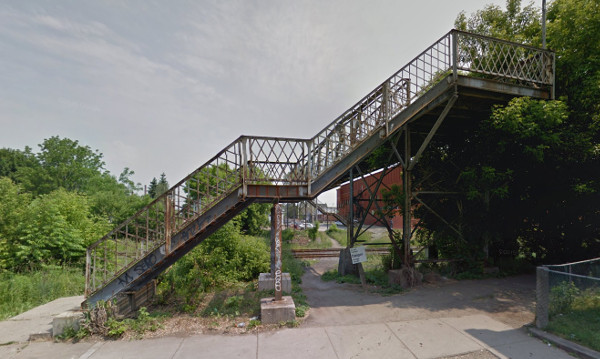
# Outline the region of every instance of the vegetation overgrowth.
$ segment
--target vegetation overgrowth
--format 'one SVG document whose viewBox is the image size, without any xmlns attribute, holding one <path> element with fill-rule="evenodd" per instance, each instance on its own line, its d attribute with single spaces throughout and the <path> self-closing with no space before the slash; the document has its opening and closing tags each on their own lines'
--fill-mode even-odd
<svg viewBox="0 0 600 359">
<path fill-rule="evenodd" d="M 66 267 L 58 267 L 48 266 L 34 272 L 16 273 L 6 271 L 0 274 L 0 321 L 21 313 L 37 306 L 61 297 L 79 295 L 83 293 L 85 282 L 85 278 L 81 269 Z"/>
<path fill-rule="evenodd" d="M 600 351 L 600 290 L 593 288 L 581 291 L 570 282 L 565 282 L 552 288 L 550 295 L 550 319 L 546 330 L 559 335 L 567 339 L 584 345 L 594 350 Z"/>
<path fill-rule="evenodd" d="M 432 257 L 456 259 L 454 271 L 482 275 L 484 267 L 499 266 L 508 259 L 534 263 L 562 263 L 595 257 L 600 251 L 600 107 L 596 100 L 600 95 L 600 48 L 596 45 L 600 39 L 600 2 L 593 0 L 555 0 L 548 4 L 547 45 L 556 55 L 556 100 L 539 100 L 525 97 L 515 98 L 505 105 L 494 107 L 489 115 L 462 122 L 460 126 L 448 126 L 443 137 L 434 136 L 413 172 L 415 179 L 425 179 L 419 184 L 428 190 L 456 194 L 428 198 L 427 205 L 435 210 L 436 215 L 414 201 L 410 204 L 414 217 L 420 219 L 420 229 L 417 234 L 418 245 L 428 246 Z M 461 13 L 454 22 L 457 29 L 540 47 L 541 43 L 541 11 L 532 3 L 523 7 L 521 0 L 507 0 L 505 8 L 491 4 L 471 15 Z M 394 186 L 384 193 L 387 208 L 404 208 L 404 195 L 401 187 Z M 370 159 L 371 165 L 377 167 L 387 158 L 389 149 L 379 147 Z M 484 60 L 502 63 L 502 58 Z"/>
</svg>

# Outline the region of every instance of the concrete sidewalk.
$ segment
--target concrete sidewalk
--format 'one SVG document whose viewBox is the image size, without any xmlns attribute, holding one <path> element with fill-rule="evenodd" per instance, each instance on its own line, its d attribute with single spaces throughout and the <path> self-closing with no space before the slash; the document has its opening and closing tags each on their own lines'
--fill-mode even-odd
<svg viewBox="0 0 600 359">
<path fill-rule="evenodd" d="M 61 358 L 99 359 L 106 358 L 275 358 L 443 358 L 461 355 L 460 358 L 526 358 L 567 359 L 572 357 L 560 350 L 529 336 L 524 328 L 514 329 L 484 315 L 475 315 L 456 318 L 446 318 L 341 326 L 283 329 L 278 331 L 234 336 L 199 335 L 187 337 L 169 337 L 148 340 L 87 342 L 74 344 L 43 342 L 20 343 L 0 346 L 0 357 L 9 359 L 42 358 L 46 359 Z"/>
<path fill-rule="evenodd" d="M 84 300 L 84 296 L 74 296 L 61 298 L 37 307 L 4 321 L 0 321 L 0 345 L 13 342 L 27 342 L 32 335 L 51 337 L 52 333 L 52 319 L 62 313 L 72 310 L 77 310 L 81 308 L 81 304 Z"/>
</svg>

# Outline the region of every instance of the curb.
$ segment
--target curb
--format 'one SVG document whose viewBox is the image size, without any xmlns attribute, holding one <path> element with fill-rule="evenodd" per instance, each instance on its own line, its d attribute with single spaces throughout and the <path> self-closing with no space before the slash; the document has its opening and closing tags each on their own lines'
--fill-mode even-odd
<svg viewBox="0 0 600 359">
<path fill-rule="evenodd" d="M 589 359 L 600 359 L 600 352 L 593 350 L 578 344 L 572 342 L 552 334 L 548 333 L 536 328 L 530 327 L 528 329 L 531 334 L 536 337 L 540 339 L 545 340 L 570 353 L 575 354 L 582 358 Z"/>
</svg>

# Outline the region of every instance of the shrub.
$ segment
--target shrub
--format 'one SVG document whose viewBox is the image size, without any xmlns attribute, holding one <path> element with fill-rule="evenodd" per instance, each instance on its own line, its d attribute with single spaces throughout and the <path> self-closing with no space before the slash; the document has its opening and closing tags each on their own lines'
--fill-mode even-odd
<svg viewBox="0 0 600 359">
<path fill-rule="evenodd" d="M 215 288 L 222 288 L 234 283 L 253 280 L 262 272 L 268 272 L 270 268 L 270 252 L 264 238 L 241 236 L 236 226 L 229 222 L 174 264 L 166 273 L 161 276 L 161 286 L 166 286 L 187 301 L 191 299 L 193 295 Z"/>
<path fill-rule="evenodd" d="M 573 282 L 562 281 L 558 286 L 551 288 L 550 295 L 549 312 L 550 316 L 552 316 L 569 311 L 575 299 L 579 294 L 579 289 L 575 286 Z"/>
<path fill-rule="evenodd" d="M 315 224 L 313 228 L 310 228 L 307 230 L 309 238 L 314 241 L 317 237 L 319 226 L 319 222 L 315 222 Z"/>
</svg>

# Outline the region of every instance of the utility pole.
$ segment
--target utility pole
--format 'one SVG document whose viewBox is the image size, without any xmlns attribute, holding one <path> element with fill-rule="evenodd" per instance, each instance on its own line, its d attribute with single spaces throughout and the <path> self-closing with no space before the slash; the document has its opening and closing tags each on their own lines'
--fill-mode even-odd
<svg viewBox="0 0 600 359">
<path fill-rule="evenodd" d="M 546 0 L 542 0 L 542 46 L 543 49 L 546 49 Z"/>
</svg>

